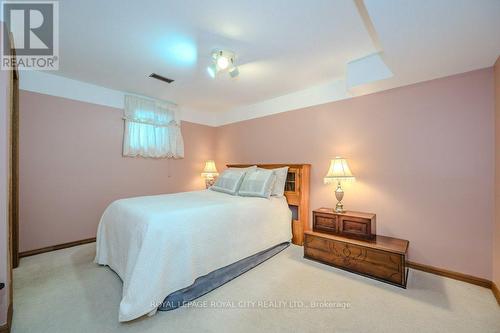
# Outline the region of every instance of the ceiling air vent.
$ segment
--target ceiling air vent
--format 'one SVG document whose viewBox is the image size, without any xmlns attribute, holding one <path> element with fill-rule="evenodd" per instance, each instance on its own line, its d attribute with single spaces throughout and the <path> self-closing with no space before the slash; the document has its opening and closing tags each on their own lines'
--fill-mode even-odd
<svg viewBox="0 0 500 333">
<path fill-rule="evenodd" d="M 170 79 L 159 75 L 155 73 L 153 73 L 149 75 L 149 77 L 159 80 L 163 81 L 170 84 L 171 83 L 175 80 L 171 79 Z"/>
</svg>

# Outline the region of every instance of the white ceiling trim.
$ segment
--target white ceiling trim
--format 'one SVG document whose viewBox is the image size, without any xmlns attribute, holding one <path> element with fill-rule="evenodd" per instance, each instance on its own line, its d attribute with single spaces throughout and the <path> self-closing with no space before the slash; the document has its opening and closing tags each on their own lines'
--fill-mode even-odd
<svg viewBox="0 0 500 333">
<path fill-rule="evenodd" d="M 394 76 L 394 75 L 384 62 L 380 52 L 378 52 L 356 60 L 352 61 L 347 64 L 347 86 L 350 92 L 354 92 L 353 88 L 366 84 L 386 79 Z"/>
<path fill-rule="evenodd" d="M 340 78 L 332 81 L 303 90 L 253 104 L 232 109 L 228 111 L 217 113 L 188 109 L 181 107 L 181 120 L 215 127 L 246 120 L 268 116 L 274 114 L 298 109 L 352 97 L 347 90 L 345 78 Z M 100 105 L 121 109 L 124 107 L 124 95 L 128 93 L 55 75 L 37 71 L 22 71 L 20 77 L 20 89 L 33 92 L 80 101 Z"/>
<path fill-rule="evenodd" d="M 38 71 L 20 71 L 20 89 L 33 92 L 70 99 L 90 103 L 116 108 L 123 109 L 124 103 L 124 93 L 119 91 L 110 89 L 95 85 Z"/>
<path fill-rule="evenodd" d="M 220 126 L 246 120 L 263 117 L 275 114 L 326 103 L 344 99 L 352 97 L 347 90 L 346 82 L 342 77 L 329 82 L 296 92 L 281 96 L 258 103 L 250 105 L 235 108 L 231 110 L 219 113 L 217 116 L 217 125 Z"/>
<path fill-rule="evenodd" d="M 100 105 L 121 109 L 124 107 L 124 96 L 129 93 L 111 89 L 100 86 L 79 81 L 39 71 L 20 71 L 20 89 L 33 92 L 75 100 Z M 184 108 L 180 105 L 181 113 L 181 120 L 211 126 L 217 126 L 215 113 L 205 112 Z"/>
<path fill-rule="evenodd" d="M 223 112 L 211 112 L 188 109 L 180 105 L 182 120 L 214 127 L 226 125 L 247 120 L 269 116 L 275 114 L 346 99 L 361 95 L 363 91 L 357 91 L 348 85 L 345 78 L 337 78 L 328 82 L 299 91 L 270 99 L 257 103 L 234 108 Z M 34 71 L 22 71 L 20 78 L 20 89 L 94 104 L 123 109 L 125 94 L 136 94 L 129 92 L 124 92 L 55 75 L 44 72 Z M 378 65 L 377 61 L 373 62 L 373 56 L 360 59 L 357 65 L 368 72 L 371 72 L 370 68 L 374 63 Z M 354 80 L 361 87 L 370 80 L 363 80 L 364 76 L 361 72 Z M 374 72 L 380 69 L 375 67 Z M 349 78 L 349 72 L 345 75 Z"/>
</svg>

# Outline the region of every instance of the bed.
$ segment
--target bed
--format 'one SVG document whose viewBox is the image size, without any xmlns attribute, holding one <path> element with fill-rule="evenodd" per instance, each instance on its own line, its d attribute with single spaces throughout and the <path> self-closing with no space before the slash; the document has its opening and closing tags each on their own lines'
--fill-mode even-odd
<svg viewBox="0 0 500 333">
<path fill-rule="evenodd" d="M 260 198 L 235 196 L 210 190 L 197 191 L 123 199 L 113 202 L 105 211 L 98 226 L 95 262 L 101 265 L 107 265 L 119 275 L 123 282 L 122 298 L 119 308 L 119 321 L 129 321 L 146 314 L 153 315 L 168 295 L 192 284 L 199 277 L 231 264 L 296 237 L 292 232 L 291 223 L 293 216 L 288 204 L 286 194 L 282 197 Z"/>
</svg>

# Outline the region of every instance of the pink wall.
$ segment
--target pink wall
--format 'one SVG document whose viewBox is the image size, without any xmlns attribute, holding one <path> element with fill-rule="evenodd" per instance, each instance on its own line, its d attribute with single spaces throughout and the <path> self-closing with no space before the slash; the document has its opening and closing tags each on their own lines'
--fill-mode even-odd
<svg viewBox="0 0 500 333">
<path fill-rule="evenodd" d="M 219 168 L 227 162 L 256 163 L 262 162 L 289 163 L 311 163 L 311 208 L 334 205 L 333 187 L 323 184 L 322 180 L 327 171 L 330 158 L 340 154 L 350 158 L 351 168 L 357 179 L 355 183 L 345 186 L 345 208 L 377 213 L 377 233 L 410 240 L 410 260 L 421 263 L 490 279 L 492 275 L 492 228 L 494 209 L 494 119 L 493 70 L 489 68 L 364 96 L 218 127 L 216 149 Z"/>
<path fill-rule="evenodd" d="M 495 217 L 493 259 L 493 281 L 499 289 L 500 287 L 500 56 L 496 62 L 494 69 L 495 85 L 495 152 L 495 159 L 496 157 L 495 168 L 496 173 L 495 176 Z"/>
<path fill-rule="evenodd" d="M 334 205 L 333 188 L 322 183 L 322 179 L 327 170 L 329 158 L 340 154 L 348 157 L 358 181 L 346 186 L 345 206 L 349 209 L 374 212 L 378 215 L 378 233 L 410 239 L 410 260 L 485 278 L 492 279 L 494 200 L 494 74 L 489 68 L 364 96 L 247 121 L 216 128 L 184 122 L 182 126 L 186 147 L 186 158 L 181 160 L 159 160 L 123 158 L 121 152 L 123 125 L 121 110 L 57 97 L 22 91 L 20 98 L 21 119 L 20 134 L 20 248 L 24 251 L 95 236 L 96 226 L 103 211 L 110 202 L 118 198 L 198 189 L 203 188 L 203 181 L 199 176 L 204 161 L 216 155 L 219 169 L 227 162 L 256 163 L 262 162 L 291 163 L 312 163 L 311 208 Z"/>
<path fill-rule="evenodd" d="M 20 252 L 87 238 L 94 237 L 101 214 L 109 203 L 118 198 L 192 190 L 204 188 L 204 183 L 200 175 L 205 159 L 213 159 L 215 128 L 186 122 L 181 123 L 185 142 L 186 158 L 179 160 L 165 160 L 124 158 L 121 154 L 123 130 L 122 110 L 25 91 L 21 91 L 20 98 Z"/>
<path fill-rule="evenodd" d="M 0 70 L 0 257 L 0 281 L 6 283 L 6 287 L 0 291 L 0 327 L 6 323 L 9 300 L 8 265 L 9 261 L 8 250 L 8 184 L 9 160 L 8 156 L 9 152 L 9 141 L 8 132 L 9 108 L 10 80 L 8 71 Z M 0 35 L 3 36 L 3 22 L 0 22 Z M 4 42 L 0 37 L 0 43 Z"/>
</svg>

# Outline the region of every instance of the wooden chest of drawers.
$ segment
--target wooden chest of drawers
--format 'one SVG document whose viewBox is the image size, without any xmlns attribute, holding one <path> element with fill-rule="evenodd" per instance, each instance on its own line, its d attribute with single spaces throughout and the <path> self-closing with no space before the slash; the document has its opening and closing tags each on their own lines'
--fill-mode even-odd
<svg viewBox="0 0 500 333">
<path fill-rule="evenodd" d="M 339 214 L 331 208 L 321 208 L 313 211 L 313 231 L 341 235 L 346 237 L 364 239 L 373 239 L 376 234 L 376 214 L 348 211 Z"/>
<path fill-rule="evenodd" d="M 406 240 L 377 235 L 372 241 L 357 240 L 335 235 L 306 231 L 304 245 L 304 258 L 311 259 L 352 272 L 356 273 L 398 286 L 404 288 L 406 288 L 408 270 L 406 266 L 406 258 L 409 242 Z"/>
</svg>

